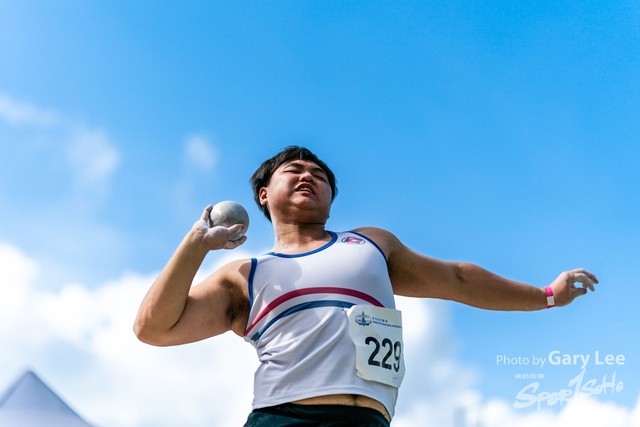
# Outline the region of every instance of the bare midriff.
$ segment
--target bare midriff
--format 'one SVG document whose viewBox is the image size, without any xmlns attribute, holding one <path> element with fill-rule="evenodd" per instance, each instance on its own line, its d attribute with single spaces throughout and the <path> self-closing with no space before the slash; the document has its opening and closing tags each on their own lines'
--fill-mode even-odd
<svg viewBox="0 0 640 427">
<path fill-rule="evenodd" d="M 291 402 L 295 404 L 310 405 L 342 405 L 371 408 L 376 410 L 383 414 L 386 419 L 390 422 L 390 417 L 384 405 L 378 401 L 369 397 L 361 395 L 343 394 L 338 394 L 334 395 L 328 395 L 309 398 Z"/>
</svg>

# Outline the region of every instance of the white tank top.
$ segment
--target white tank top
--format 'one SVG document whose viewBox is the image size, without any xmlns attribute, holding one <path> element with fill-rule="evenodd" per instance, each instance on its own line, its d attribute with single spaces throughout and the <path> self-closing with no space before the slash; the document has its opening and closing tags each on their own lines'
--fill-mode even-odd
<svg viewBox="0 0 640 427">
<path fill-rule="evenodd" d="M 337 394 L 359 394 L 375 399 L 385 406 L 390 416 L 394 415 L 398 389 L 378 382 L 364 380 L 356 375 L 355 345 L 351 339 L 346 310 L 354 305 L 365 304 L 395 309 L 395 303 L 386 261 L 383 253 L 373 241 L 355 232 L 331 233 L 332 240 L 314 251 L 295 255 L 272 253 L 253 259 L 248 283 L 251 308 L 244 338 L 255 347 L 261 363 L 255 374 L 253 409 L 261 408 L 318 396 Z"/>
</svg>

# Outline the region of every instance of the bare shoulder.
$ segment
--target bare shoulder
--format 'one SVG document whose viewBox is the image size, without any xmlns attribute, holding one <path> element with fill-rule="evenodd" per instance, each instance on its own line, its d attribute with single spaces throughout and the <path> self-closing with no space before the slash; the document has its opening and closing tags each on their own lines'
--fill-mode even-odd
<svg viewBox="0 0 640 427">
<path fill-rule="evenodd" d="M 417 252 L 404 245 L 395 235 L 388 231 L 379 228 L 366 227 L 353 230 L 373 240 L 383 251 L 387 257 L 389 274 L 395 295 L 418 297 L 432 297 L 449 299 L 448 295 L 449 290 L 456 281 L 454 263 L 446 262 L 431 258 Z"/>
<path fill-rule="evenodd" d="M 375 242 L 385 255 L 388 260 L 389 260 L 392 254 L 402 245 L 398 238 L 392 233 L 384 229 L 373 227 L 361 227 L 353 230 L 353 231 L 363 235 Z"/>
</svg>

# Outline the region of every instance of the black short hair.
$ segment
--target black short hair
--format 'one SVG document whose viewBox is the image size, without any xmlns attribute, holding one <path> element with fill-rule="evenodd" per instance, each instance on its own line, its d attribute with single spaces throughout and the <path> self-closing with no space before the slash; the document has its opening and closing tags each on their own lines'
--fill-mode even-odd
<svg viewBox="0 0 640 427">
<path fill-rule="evenodd" d="M 304 160 L 313 162 L 322 169 L 325 173 L 332 191 L 332 203 L 335 198 L 338 190 L 335 176 L 329 167 L 312 152 L 304 147 L 293 145 L 285 148 L 271 158 L 262 163 L 260 167 L 255 171 L 250 180 L 254 196 L 254 200 L 267 219 L 271 222 L 271 218 L 267 206 L 260 203 L 259 195 L 260 189 L 268 185 L 273 174 L 281 165 L 294 160 Z"/>
</svg>

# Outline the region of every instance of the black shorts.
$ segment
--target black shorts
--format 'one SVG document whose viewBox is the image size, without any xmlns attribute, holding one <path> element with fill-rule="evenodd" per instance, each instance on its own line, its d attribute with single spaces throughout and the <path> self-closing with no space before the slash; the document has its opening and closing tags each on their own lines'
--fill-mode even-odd
<svg viewBox="0 0 640 427">
<path fill-rule="evenodd" d="M 304 405 L 287 403 L 271 407 L 257 409 L 251 412 L 244 427 L 390 427 L 390 424 L 380 412 L 371 408 L 342 405 Z"/>
</svg>

